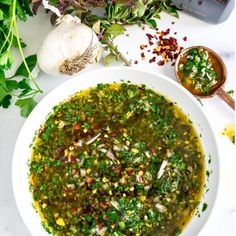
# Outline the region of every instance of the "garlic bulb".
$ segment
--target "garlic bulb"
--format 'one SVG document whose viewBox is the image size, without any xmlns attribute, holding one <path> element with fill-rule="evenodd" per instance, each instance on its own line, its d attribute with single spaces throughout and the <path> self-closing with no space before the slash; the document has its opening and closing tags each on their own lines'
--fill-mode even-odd
<svg viewBox="0 0 236 236">
<path fill-rule="evenodd" d="M 38 63 L 41 69 L 45 72 L 51 75 L 73 75 L 77 73 L 81 70 L 86 67 L 87 64 L 94 62 L 97 55 L 99 51 L 99 41 L 97 36 L 93 30 L 84 24 L 83 25 L 78 17 L 69 15 L 66 15 L 59 19 L 57 27 L 52 30 L 46 37 L 37 55 L 38 59 Z"/>
</svg>

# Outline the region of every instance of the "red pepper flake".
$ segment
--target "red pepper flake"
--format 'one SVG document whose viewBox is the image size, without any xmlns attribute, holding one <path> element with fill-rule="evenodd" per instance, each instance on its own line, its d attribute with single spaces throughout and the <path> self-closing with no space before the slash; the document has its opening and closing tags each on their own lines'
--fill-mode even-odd
<svg viewBox="0 0 236 236">
<path fill-rule="evenodd" d="M 161 66 L 169 62 L 173 63 L 170 65 L 174 65 L 174 63 L 176 59 L 182 50 L 183 48 L 178 45 L 178 43 L 177 39 L 171 36 L 168 36 L 171 32 L 170 28 L 160 31 L 157 29 L 155 33 L 156 34 L 151 35 L 153 34 L 147 33 L 146 35 L 148 42 L 146 49 L 150 54 L 155 54 L 150 58 L 149 59 L 149 63 L 151 63 L 156 62 L 158 66 L 159 65 Z M 146 58 L 144 52 L 142 52 L 141 55 L 141 59 L 143 60 Z M 141 45 L 140 44 L 140 49 L 143 50 L 145 46 Z M 187 37 L 182 38 L 186 41 Z M 171 24 L 175 24 L 174 20 Z M 177 35 L 177 32 L 172 33 Z M 156 45 L 153 48 L 152 45 Z"/>
<path fill-rule="evenodd" d="M 140 49 L 143 50 L 145 48 L 147 48 L 147 45 L 142 44 L 141 46 L 140 44 Z"/>
<path fill-rule="evenodd" d="M 160 66 L 161 66 L 165 64 L 165 61 L 163 60 L 161 60 L 156 63 Z"/>
<path fill-rule="evenodd" d="M 82 120 L 85 121 L 86 119 L 86 115 L 84 113 L 82 116 Z"/>
<path fill-rule="evenodd" d="M 149 45 L 152 46 L 154 43 L 151 41 L 149 41 Z"/>
<path fill-rule="evenodd" d="M 172 25 L 176 24 L 174 23 L 176 22 L 171 22 Z"/>
<path fill-rule="evenodd" d="M 182 38 L 184 39 L 182 40 L 187 41 L 187 37 L 186 36 Z"/>
<path fill-rule="evenodd" d="M 156 61 L 156 57 L 154 57 L 148 61 L 150 62 L 148 63 L 152 63 Z"/>
<path fill-rule="evenodd" d="M 146 35 L 149 39 L 150 41 L 150 39 L 154 38 L 154 36 L 148 33 L 146 33 Z"/>
<path fill-rule="evenodd" d="M 175 62 L 174 61 L 171 65 L 171 66 L 175 66 Z"/>
<path fill-rule="evenodd" d="M 141 59 L 144 60 L 145 59 L 145 55 L 142 51 L 141 55 Z"/>
<path fill-rule="evenodd" d="M 111 204 L 109 203 L 111 202 L 100 202 L 100 204 L 99 205 L 104 209 L 108 208 Z"/>
<path fill-rule="evenodd" d="M 74 125 L 74 129 L 77 130 L 79 130 L 81 128 L 81 124 L 79 123 L 78 123 Z"/>
<path fill-rule="evenodd" d="M 138 64 L 138 61 L 136 60 L 135 59 L 134 64 Z"/>
<path fill-rule="evenodd" d="M 156 148 L 152 148 L 149 150 L 153 153 L 156 153 L 157 151 L 157 149 Z"/>
<path fill-rule="evenodd" d="M 88 176 L 86 179 L 86 183 L 88 183 L 89 184 L 94 182 L 94 178 L 92 176 Z"/>
<path fill-rule="evenodd" d="M 76 157 L 72 155 L 73 156 L 69 156 L 71 157 L 69 158 L 71 162 L 71 163 L 75 163 L 76 161 Z"/>
<path fill-rule="evenodd" d="M 72 209 L 71 207 L 71 211 L 73 214 L 77 213 L 78 209 L 77 207 L 73 207 Z"/>
<path fill-rule="evenodd" d="M 159 33 L 161 36 L 165 36 L 169 34 L 170 32 L 170 28 L 169 28 L 164 31 L 159 32 Z"/>
<path fill-rule="evenodd" d="M 133 172 L 132 169 L 128 169 L 127 172 L 128 175 L 130 176 L 132 173 Z"/>
</svg>

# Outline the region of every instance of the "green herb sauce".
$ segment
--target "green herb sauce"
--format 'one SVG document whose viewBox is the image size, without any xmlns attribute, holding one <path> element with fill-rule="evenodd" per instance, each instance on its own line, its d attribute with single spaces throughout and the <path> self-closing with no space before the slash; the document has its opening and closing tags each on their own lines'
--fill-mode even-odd
<svg viewBox="0 0 236 236">
<path fill-rule="evenodd" d="M 36 210 L 40 213 L 46 229 L 58 236 L 99 235 L 117 236 L 124 235 L 152 235 L 165 236 L 178 235 L 194 213 L 202 195 L 205 175 L 204 159 L 199 138 L 189 120 L 177 106 L 164 97 L 145 87 L 123 83 L 121 84 L 100 84 L 95 87 L 76 94 L 57 106 L 38 131 L 30 162 L 30 184 Z"/>
<path fill-rule="evenodd" d="M 182 84 L 195 95 L 210 95 L 221 81 L 222 73 L 221 65 L 219 63 L 211 53 L 202 48 L 191 48 L 181 59 L 179 63 L 178 70 L 178 75 L 180 79 Z"/>
</svg>

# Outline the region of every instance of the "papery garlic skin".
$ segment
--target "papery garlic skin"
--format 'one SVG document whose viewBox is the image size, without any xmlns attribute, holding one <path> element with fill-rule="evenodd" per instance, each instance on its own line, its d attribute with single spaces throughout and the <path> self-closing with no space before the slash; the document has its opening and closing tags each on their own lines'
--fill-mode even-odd
<svg viewBox="0 0 236 236">
<path fill-rule="evenodd" d="M 70 15 L 66 15 L 59 19 L 59 23 L 57 27 L 52 30 L 46 37 L 37 55 L 38 59 L 38 63 L 41 69 L 45 72 L 51 75 L 57 76 L 58 75 L 73 75 L 77 73 L 82 69 L 89 63 L 93 63 L 99 51 L 99 41 L 97 36 L 93 30 L 87 26 L 81 23 L 80 19 L 78 17 L 74 17 Z"/>
</svg>

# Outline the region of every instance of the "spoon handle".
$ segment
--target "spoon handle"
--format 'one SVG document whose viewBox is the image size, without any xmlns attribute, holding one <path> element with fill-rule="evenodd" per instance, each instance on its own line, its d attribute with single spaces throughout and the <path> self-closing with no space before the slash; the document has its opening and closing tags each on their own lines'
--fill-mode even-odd
<svg viewBox="0 0 236 236">
<path fill-rule="evenodd" d="M 234 110 L 235 110 L 235 100 L 226 92 L 221 88 L 220 88 L 217 93 L 218 96 L 225 102 Z"/>
</svg>

